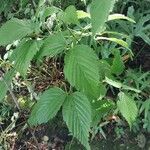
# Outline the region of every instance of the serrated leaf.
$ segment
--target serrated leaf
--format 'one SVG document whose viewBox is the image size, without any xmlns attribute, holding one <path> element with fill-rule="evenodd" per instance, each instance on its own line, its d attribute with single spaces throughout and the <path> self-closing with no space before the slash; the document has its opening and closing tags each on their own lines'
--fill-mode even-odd
<svg viewBox="0 0 150 150">
<path fill-rule="evenodd" d="M 122 92 L 121 91 L 118 95 L 119 97 L 119 101 L 117 103 L 118 108 L 121 113 L 125 119 L 126 119 L 130 126 L 130 129 L 133 123 L 136 119 L 138 112 L 138 110 L 135 102 L 133 98 L 132 98 L 126 94 Z"/>
<path fill-rule="evenodd" d="M 77 45 L 69 51 L 67 55 L 65 56 L 65 60 L 64 73 L 66 78 L 72 86 L 73 86 L 85 93 L 85 94 L 93 96 L 98 98 L 100 96 L 96 94 L 99 89 L 99 81 L 100 77 L 99 72 L 98 59 L 96 55 L 93 50 L 89 47 L 85 45 Z"/>
<path fill-rule="evenodd" d="M 20 20 L 16 18 L 14 18 L 8 21 L 4 24 L 2 26 L 0 29 L 0 45 L 5 45 L 9 44 L 26 36 L 27 35 L 32 33 L 33 31 L 32 23 L 28 20 Z"/>
<path fill-rule="evenodd" d="M 42 94 L 39 99 L 37 103 L 34 106 L 29 119 L 28 121 L 30 125 L 36 125 L 48 122 L 51 119 L 55 116 L 64 102 L 64 101 L 66 97 L 66 93 L 62 90 L 60 88 L 54 87 L 56 88 L 51 88 L 42 93 Z"/>
<path fill-rule="evenodd" d="M 79 24 L 78 18 L 77 14 L 76 9 L 73 5 L 69 5 L 71 6 L 68 6 L 63 14 L 62 19 L 62 20 L 68 24 Z"/>
<path fill-rule="evenodd" d="M 120 51 L 117 49 L 116 49 L 113 54 L 114 54 L 114 58 L 113 63 L 111 67 L 111 72 L 114 74 L 119 75 L 124 71 L 125 67 L 124 63 L 120 54 Z"/>
<path fill-rule="evenodd" d="M 63 116 L 64 120 L 66 123 L 68 127 L 70 132 L 72 133 L 74 137 L 78 139 L 87 149 L 88 150 L 90 149 L 89 142 L 88 144 L 89 138 L 88 140 L 89 135 L 91 120 L 91 107 L 90 103 L 87 98 L 86 96 L 79 92 L 76 92 L 68 96 L 63 106 Z"/>
<path fill-rule="evenodd" d="M 9 87 L 12 81 L 12 79 L 15 74 L 15 73 L 14 69 L 12 69 L 8 71 L 4 76 L 4 78 L 3 76 L 0 80 L 0 102 L 2 102 L 4 98 L 5 97 Z"/>
<path fill-rule="evenodd" d="M 12 54 L 11 58 L 9 59 L 13 61 L 14 61 L 14 66 L 17 71 L 23 76 L 25 77 L 26 73 L 31 61 L 36 53 L 38 52 L 41 46 L 41 42 L 39 41 L 34 40 L 30 40 L 28 41 L 24 41 L 16 48 Z"/>
<path fill-rule="evenodd" d="M 42 57 L 47 56 L 52 57 L 57 55 L 62 52 L 63 52 L 64 49 L 66 45 L 66 42 L 64 38 L 61 33 L 57 33 L 59 34 L 52 35 L 43 40 L 43 44 L 40 50 L 37 55 L 37 59 L 41 59 Z"/>
<path fill-rule="evenodd" d="M 99 33 L 103 31 L 104 25 L 108 18 L 108 16 L 110 12 L 111 11 L 114 4 L 115 0 L 93 0 L 91 4 L 90 12 L 91 16 L 92 26 L 92 31 L 94 35 L 97 33 Z"/>
</svg>

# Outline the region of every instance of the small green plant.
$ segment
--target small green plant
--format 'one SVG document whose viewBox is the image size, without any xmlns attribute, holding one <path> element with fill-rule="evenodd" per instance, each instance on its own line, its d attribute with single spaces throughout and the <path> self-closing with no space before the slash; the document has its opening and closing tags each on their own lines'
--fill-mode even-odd
<svg viewBox="0 0 150 150">
<path fill-rule="evenodd" d="M 89 133 L 92 127 L 96 126 L 99 122 L 101 118 L 99 114 L 106 115 L 115 105 L 127 121 L 131 127 L 137 116 L 138 110 L 133 97 L 128 94 L 128 90 L 139 94 L 140 91 L 118 81 L 120 75 L 124 72 L 125 68 L 123 57 L 126 54 L 132 56 L 132 52 L 127 43 L 123 40 L 126 36 L 116 32 L 117 36 L 103 36 L 110 33 L 106 29 L 106 23 L 118 19 L 128 20 L 131 24 L 136 23 L 132 19 L 120 14 L 110 14 L 114 6 L 115 0 L 94 0 L 90 5 L 90 12 L 86 12 L 82 10 L 78 10 L 72 5 L 68 6 L 65 10 L 46 3 L 46 1 L 40 1 L 34 15 L 29 19 L 21 19 L 13 18 L 4 23 L 0 29 L 0 45 L 5 46 L 13 46 L 13 43 L 17 41 L 17 43 L 10 57 L 8 58 L 11 64 L 9 69 L 0 81 L 0 101 L 2 101 L 6 95 L 7 91 L 12 92 L 10 86 L 14 76 L 18 71 L 25 80 L 31 68 L 31 61 L 34 60 L 41 63 L 44 57 L 48 57 L 52 58 L 60 56 L 63 64 L 63 72 L 65 80 L 65 87 L 51 87 L 40 94 L 39 94 L 37 102 L 33 107 L 28 122 L 32 127 L 47 122 L 55 116 L 59 110 L 62 110 L 63 118 L 67 125 L 73 137 L 77 138 L 85 147 L 86 149 L 90 149 L 89 140 Z M 119 92 L 115 103 L 107 99 L 107 91 L 112 88 L 116 88 Z M 112 42 L 114 45 L 109 54 L 104 51 L 107 40 L 111 47 Z"/>
</svg>

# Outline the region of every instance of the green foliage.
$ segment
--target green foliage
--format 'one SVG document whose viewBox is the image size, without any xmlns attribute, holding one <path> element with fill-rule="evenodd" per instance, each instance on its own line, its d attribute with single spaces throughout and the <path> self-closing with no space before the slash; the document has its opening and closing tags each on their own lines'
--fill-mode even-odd
<svg viewBox="0 0 150 150">
<path fill-rule="evenodd" d="M 8 88 L 10 85 L 12 81 L 13 75 L 14 77 L 15 73 L 14 69 L 9 70 L 7 73 L 6 73 L 4 77 L 1 78 L 0 83 L 0 102 L 2 102 L 4 97 L 5 97 L 5 96 L 7 92 Z"/>
<path fill-rule="evenodd" d="M 66 93 L 62 90 L 58 88 L 51 88 L 49 89 L 44 92 L 43 92 L 38 101 L 34 106 L 30 117 L 28 121 L 30 124 L 31 125 L 37 125 L 42 123 L 46 123 L 47 122 L 55 116 L 64 102 L 64 101 L 66 97 Z"/>
<path fill-rule="evenodd" d="M 90 149 L 89 142 L 89 133 L 98 128 L 100 129 L 99 124 L 102 119 L 109 114 L 115 113 L 116 106 L 131 127 L 136 120 L 138 113 L 138 106 L 140 106 L 140 113 L 145 113 L 144 124 L 145 129 L 149 129 L 149 112 L 148 101 L 139 104 L 135 99 L 143 98 L 148 92 L 149 85 L 148 74 L 134 75 L 136 74 L 125 70 L 126 57 L 133 57 L 132 46 L 131 48 L 133 37 L 141 37 L 145 42 L 149 44 L 149 36 L 147 32 L 150 26 L 148 25 L 149 15 L 141 15 L 137 17 L 132 8 L 128 9 L 127 16 L 116 13 L 109 15 L 114 6 L 115 0 L 102 0 L 84 1 L 84 4 L 78 11 L 76 6 L 72 5 L 64 6 L 62 2 L 59 6 L 60 1 L 39 1 L 37 0 L 27 12 L 32 12 L 28 18 L 25 14 L 20 16 L 23 19 L 12 18 L 1 26 L 0 31 L 0 45 L 5 46 L 9 54 L 5 63 L 1 65 L 6 73 L 0 81 L 0 103 L 5 98 L 7 90 L 11 90 L 10 86 L 13 78 L 18 71 L 22 80 L 30 78 L 33 73 L 27 70 L 33 67 L 32 62 L 34 60 L 34 66 L 40 60 L 42 65 L 47 67 L 51 66 L 49 75 L 51 80 L 48 86 L 59 85 L 59 87 L 52 87 L 39 94 L 39 98 L 33 107 L 28 121 L 30 125 L 35 126 L 47 122 L 54 117 L 62 109 L 63 118 L 67 125 L 73 137 L 77 138 L 86 149 Z M 115 96 L 118 92 L 119 101 L 115 102 L 109 95 L 114 94 Z M 22 7 L 27 5 L 29 1 L 20 1 Z M 31 97 L 38 99 L 34 94 L 34 90 L 27 89 L 31 91 Z M 52 58 L 50 63 L 41 62 L 48 58 Z M 61 84 L 52 83 L 58 77 Z M 11 66 L 10 70 L 4 67 L 7 63 Z M 70 1 L 71 4 L 74 4 L 78 1 Z M 39 66 L 39 70 L 46 71 L 43 69 Z M 61 8 L 52 5 L 56 4 Z M 59 59 L 59 62 L 55 61 Z"/>
<path fill-rule="evenodd" d="M 63 15 L 62 20 L 68 24 L 79 24 L 77 15 L 76 8 L 74 6 L 70 5 L 71 6 L 67 7 Z"/>
<path fill-rule="evenodd" d="M 93 118 L 92 122 L 92 126 L 96 126 L 99 122 L 100 124 L 100 122 L 104 115 L 109 114 L 109 112 L 115 108 L 115 102 L 114 104 L 112 100 L 107 100 L 103 99 L 105 100 L 100 100 L 92 103 L 92 109 L 93 107 L 92 111 L 93 110 L 92 116 L 93 114 L 92 120 Z"/>
<path fill-rule="evenodd" d="M 69 51 L 65 58 L 65 62 L 64 71 L 65 76 L 68 80 L 72 86 L 74 86 L 79 90 L 83 91 L 84 93 L 92 95 L 98 98 L 99 94 L 99 93 L 96 92 L 99 90 L 99 85 L 98 87 L 100 77 L 99 74 L 98 59 L 96 55 L 93 50 L 89 47 L 85 45 L 77 45 Z M 94 95 L 93 93 L 94 91 Z"/>
<path fill-rule="evenodd" d="M 53 57 L 61 53 L 62 53 L 66 46 L 66 42 L 62 34 L 63 33 L 57 33 L 59 34 L 51 35 L 43 40 L 43 44 L 41 48 L 41 49 L 37 55 L 37 59 L 40 59 L 44 57 L 45 56 Z"/>
<path fill-rule="evenodd" d="M 30 40 L 28 41 L 24 41 L 16 48 L 12 54 L 11 58 L 10 58 L 13 62 L 14 60 L 14 67 L 21 75 L 25 77 L 26 73 L 31 61 L 36 53 L 39 51 L 41 44 L 39 41 L 34 40 Z"/>
<path fill-rule="evenodd" d="M 121 113 L 127 121 L 129 124 L 131 128 L 132 124 L 136 119 L 138 111 L 135 101 L 129 96 L 126 94 L 122 92 L 118 94 L 119 98 L 119 101 L 117 103 L 118 108 Z"/>
<path fill-rule="evenodd" d="M 33 28 L 32 24 L 30 20 L 20 20 L 16 18 L 14 18 L 10 20 L 5 23 L 0 29 L 0 45 L 4 45 L 11 44 L 11 43 L 24 37 L 25 36 L 30 34 L 33 33 L 34 29 L 33 31 L 34 27 Z"/>
<path fill-rule="evenodd" d="M 124 84 L 122 84 L 122 83 L 117 81 L 113 79 L 109 79 L 107 76 L 104 81 L 110 85 L 116 88 L 121 89 L 133 91 L 137 93 L 140 93 L 141 91 L 137 89 L 130 86 L 128 86 Z"/>
<path fill-rule="evenodd" d="M 126 16 L 122 14 L 112 14 L 108 16 L 108 21 L 121 19 L 129 21 L 133 23 L 136 23 L 133 19 Z"/>
<path fill-rule="evenodd" d="M 141 37 L 146 43 L 150 45 L 150 38 L 148 34 L 147 33 L 150 29 L 150 25 L 146 23 L 150 20 L 150 15 L 146 15 L 148 16 L 141 16 L 141 17 L 138 22 L 135 29 L 135 36 Z"/>
<path fill-rule="evenodd" d="M 89 150 L 90 148 L 88 141 L 89 134 L 91 121 L 91 107 L 90 103 L 87 98 L 86 96 L 79 92 L 76 92 L 68 96 L 64 104 L 63 109 L 63 115 L 64 119 L 67 124 L 68 127 L 70 131 L 73 135 L 75 137 Z"/>
<path fill-rule="evenodd" d="M 116 38 L 100 37 L 99 37 L 95 39 L 98 40 L 106 40 L 117 43 L 118 44 L 122 46 L 123 47 L 124 47 L 129 50 L 132 51 L 129 49 L 129 47 L 128 43 L 120 39 Z M 131 52 L 131 53 L 132 53 L 133 52 Z"/>
<path fill-rule="evenodd" d="M 16 0 L 4 0 L 0 1 L 0 14 L 5 11 L 8 11 L 12 6 L 15 1 Z"/>
<path fill-rule="evenodd" d="M 114 53 L 114 58 L 113 63 L 111 69 L 112 73 L 117 74 L 115 75 L 119 75 L 124 71 L 125 65 L 124 67 L 124 63 L 120 54 L 119 50 L 115 50 Z"/>
<path fill-rule="evenodd" d="M 140 109 L 140 113 L 144 111 L 144 117 L 147 118 L 149 114 L 150 108 L 150 99 L 149 99 L 144 102 L 143 103 Z"/>
<path fill-rule="evenodd" d="M 40 97 L 38 101 L 34 106 L 30 117 L 28 121 L 30 124 L 31 125 L 36 125 L 48 122 L 51 119 L 56 115 L 62 105 L 63 107 L 63 114 L 64 120 L 66 123 L 70 131 L 73 135 L 75 137 L 88 149 L 90 149 L 88 142 L 89 133 L 90 129 L 91 119 L 91 106 L 89 101 L 86 96 L 79 92 L 76 92 L 72 94 L 67 96 L 65 92 L 62 90 L 58 88 L 51 88 L 47 90 L 46 90 Z"/>
<path fill-rule="evenodd" d="M 122 20 L 116 21 L 116 24 L 113 24 L 112 28 L 110 29 L 113 31 L 117 31 L 123 33 L 128 34 L 131 39 L 131 41 L 136 37 L 142 38 L 145 42 L 146 43 L 150 45 L 150 39 L 149 30 L 150 28 L 149 23 L 150 17 L 149 12 L 149 8 L 146 6 L 149 6 L 149 2 L 144 0 L 145 1 L 137 1 L 139 2 L 132 1 L 128 0 L 130 1 L 124 2 L 124 6 L 121 7 L 126 10 L 122 10 L 122 11 L 126 11 L 127 9 L 127 13 L 128 17 L 132 18 L 137 23 L 135 23 L 132 25 L 127 22 L 121 21 Z M 122 5 L 121 1 L 122 0 L 118 1 L 118 5 L 120 3 Z M 117 25 L 117 24 L 119 24 L 118 28 Z M 131 44 L 130 41 L 129 43 Z M 131 22 L 133 22 L 132 20 Z M 129 6 L 131 7 L 128 7 Z"/>
<path fill-rule="evenodd" d="M 114 0 L 104 0 L 98 1 L 100 0 L 94 0 L 91 4 L 90 12 L 91 16 L 92 26 L 92 30 L 93 34 L 99 33 L 103 31 L 104 25 L 108 18 L 108 16 L 113 7 L 114 3 Z"/>
</svg>

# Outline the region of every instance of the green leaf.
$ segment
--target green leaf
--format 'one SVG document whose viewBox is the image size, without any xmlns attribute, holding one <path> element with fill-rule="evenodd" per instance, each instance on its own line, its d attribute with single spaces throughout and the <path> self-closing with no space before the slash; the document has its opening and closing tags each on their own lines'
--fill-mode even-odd
<svg viewBox="0 0 150 150">
<path fill-rule="evenodd" d="M 136 23 L 133 19 L 122 14 L 112 14 L 108 16 L 108 20 L 107 21 L 117 20 L 120 19 L 126 20 L 133 23 Z M 86 18 L 91 18 L 90 14 L 81 10 L 78 10 L 77 13 L 79 19 Z"/>
<path fill-rule="evenodd" d="M 114 49 L 113 55 L 114 53 L 114 58 L 113 63 L 111 67 L 111 72 L 117 75 L 119 75 L 124 71 L 125 67 L 124 63 L 120 54 L 120 52 L 117 48 L 115 51 Z"/>
<path fill-rule="evenodd" d="M 133 19 L 126 16 L 122 14 L 112 14 L 108 16 L 108 21 L 119 19 L 121 19 L 129 21 L 133 23 L 136 23 Z"/>
<path fill-rule="evenodd" d="M 76 9 L 73 5 L 69 5 L 71 6 L 68 6 L 63 14 L 62 19 L 62 21 L 66 22 L 68 24 L 79 24 L 78 18 L 77 14 Z"/>
<path fill-rule="evenodd" d="M 98 100 L 101 100 L 104 96 L 105 98 L 106 92 L 107 94 L 107 90 L 105 86 L 106 85 L 101 84 L 103 83 L 101 81 L 98 86 L 99 87 L 95 89 L 97 89 L 97 95 L 96 93 L 97 96 L 95 96 L 96 99 L 97 97 L 98 96 Z M 93 93 L 95 94 L 95 92 Z"/>
<path fill-rule="evenodd" d="M 94 127 L 98 125 L 98 122 L 99 124 L 101 120 L 104 115 L 108 114 L 111 110 L 115 108 L 115 105 L 113 101 L 111 100 L 98 100 L 100 101 L 96 101 L 92 103 L 92 112 L 93 110 L 92 117 L 92 127 Z"/>
<path fill-rule="evenodd" d="M 37 12 L 38 16 L 39 16 L 41 21 L 44 22 L 45 22 L 45 19 L 50 16 L 59 12 L 60 10 L 60 9 L 54 6 L 48 7 L 50 6 L 42 8 L 42 11 L 40 8 Z"/>
<path fill-rule="evenodd" d="M 150 27 L 149 23 L 148 23 L 150 19 L 150 15 L 149 14 L 145 16 L 141 16 L 137 23 L 135 27 L 135 31 L 134 32 L 135 36 L 141 37 L 146 43 L 150 45 L 150 38 L 149 33 Z"/>
<path fill-rule="evenodd" d="M 107 64 L 107 61 L 106 61 L 102 59 L 102 60 L 99 61 L 99 67 L 101 80 L 105 79 L 106 75 L 108 77 L 111 77 L 111 67 L 108 62 Z"/>
<path fill-rule="evenodd" d="M 125 85 L 122 85 L 122 89 L 127 90 L 133 91 L 137 93 L 140 93 L 142 91 L 135 88 Z"/>
<path fill-rule="evenodd" d="M 114 38 L 101 37 L 97 37 L 96 40 L 105 40 L 117 43 L 117 44 L 121 45 L 121 46 L 126 48 L 127 49 L 131 51 L 129 48 L 129 47 L 128 43 L 120 39 Z"/>
<path fill-rule="evenodd" d="M 91 121 L 91 107 L 90 103 L 87 98 L 86 96 L 79 92 L 76 92 L 68 96 L 63 106 L 63 116 L 64 120 L 66 123 L 69 129 L 69 130 L 73 135 L 76 138 L 89 150 L 90 148 L 88 141 L 89 134 Z"/>
<path fill-rule="evenodd" d="M 121 89 L 133 91 L 137 93 L 140 93 L 141 91 L 135 88 L 125 85 L 118 81 L 111 79 L 107 77 L 106 76 L 104 82 L 108 83 L 110 85 L 120 89 L 123 88 Z"/>
<path fill-rule="evenodd" d="M 112 86 L 116 87 L 117 88 L 122 88 L 122 83 L 119 82 L 108 78 L 109 77 L 105 77 L 105 82 Z"/>
<path fill-rule="evenodd" d="M 91 16 L 92 26 L 92 31 L 94 35 L 97 33 L 99 33 L 103 31 L 104 25 L 108 18 L 108 16 L 110 12 L 111 11 L 114 4 L 115 0 L 93 0 L 93 2 L 91 4 L 90 12 Z"/>
<path fill-rule="evenodd" d="M 0 29 L 0 45 L 6 45 L 11 43 L 24 37 L 29 34 L 31 34 L 34 30 L 33 31 L 32 23 L 30 21 L 26 20 L 20 20 L 16 18 L 14 18 L 10 20 L 5 23 Z"/>
<path fill-rule="evenodd" d="M 12 54 L 11 58 L 9 59 L 14 61 L 14 66 L 17 71 L 18 71 L 24 78 L 27 72 L 28 66 L 29 68 L 30 63 L 34 56 L 39 50 L 41 46 L 41 42 L 39 41 L 30 40 L 28 41 L 24 41 L 16 48 Z"/>
<path fill-rule="evenodd" d="M 2 102 L 2 101 L 6 95 L 6 94 L 11 83 L 12 79 L 15 74 L 15 73 L 14 69 L 9 70 L 6 74 L 5 74 L 3 78 L 1 78 L 0 83 L 0 102 Z"/>
<path fill-rule="evenodd" d="M 64 101 L 66 97 L 66 93 L 62 90 L 60 88 L 54 87 L 56 88 L 51 88 L 42 93 L 42 94 L 39 99 L 38 101 L 34 106 L 29 119 L 28 121 L 30 125 L 36 125 L 48 122 L 51 119 L 55 116 L 60 109 L 60 108 L 64 102 Z"/>
<path fill-rule="evenodd" d="M 66 78 L 73 87 L 75 87 L 85 93 L 85 94 L 93 96 L 98 98 L 99 96 L 97 92 L 99 89 L 99 81 L 100 77 L 99 72 L 98 59 L 96 55 L 93 50 L 89 47 L 85 45 L 77 45 L 69 51 L 67 55 L 65 56 L 65 60 L 64 73 Z"/>
<path fill-rule="evenodd" d="M 126 94 L 122 92 L 120 92 L 118 96 L 119 96 L 119 101 L 117 103 L 118 108 L 121 113 L 125 119 L 126 119 L 130 126 L 131 129 L 131 126 L 136 119 L 138 112 L 138 110 L 135 102 L 133 98 L 132 98 Z"/>
<path fill-rule="evenodd" d="M 116 36 L 119 38 L 120 36 L 120 38 L 124 38 L 128 40 L 131 40 L 131 37 L 123 33 L 121 33 L 113 31 L 104 31 L 103 34 L 111 35 Z M 113 42 L 114 42 L 114 41 L 113 40 Z M 116 41 L 116 43 L 117 43 L 117 42 Z M 118 44 L 119 44 L 119 43 L 118 42 Z M 121 45 L 121 44 L 120 43 L 120 45 Z M 123 46 L 123 45 L 122 44 L 122 46 Z M 127 46 L 128 46 L 128 45 L 127 44 Z"/>
<path fill-rule="evenodd" d="M 43 40 L 43 44 L 40 50 L 37 55 L 37 59 L 41 59 L 42 57 L 47 56 L 51 57 L 55 56 L 60 53 L 63 52 L 64 49 L 66 45 L 66 42 L 62 34 L 60 33 L 56 33 L 58 34 L 52 35 Z"/>
<path fill-rule="evenodd" d="M 121 39 L 115 38 L 99 37 L 97 37 L 96 40 L 105 40 L 117 43 L 119 45 L 127 49 L 127 51 L 128 49 L 132 56 L 133 54 L 133 53 L 131 49 L 129 48 L 129 44 Z M 105 33 L 105 32 L 104 31 L 104 33 Z M 130 40 L 130 39 L 129 38 L 129 40 Z"/>
</svg>

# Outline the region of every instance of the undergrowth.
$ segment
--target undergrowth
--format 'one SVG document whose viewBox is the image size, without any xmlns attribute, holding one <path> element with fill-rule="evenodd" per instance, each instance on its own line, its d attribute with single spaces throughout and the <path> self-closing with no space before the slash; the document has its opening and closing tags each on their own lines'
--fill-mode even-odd
<svg viewBox="0 0 150 150">
<path fill-rule="evenodd" d="M 53 118 L 59 113 L 62 116 L 72 138 L 78 140 L 86 149 L 90 149 L 90 142 L 99 132 L 106 138 L 103 128 L 113 122 L 115 127 L 116 135 L 119 137 L 124 134 L 124 127 L 136 133 L 141 132 L 150 132 L 150 84 L 150 76 L 149 67 L 145 68 L 140 64 L 135 63 L 143 52 L 146 59 L 149 59 L 150 54 L 144 48 L 150 45 L 149 24 L 150 20 L 149 1 L 141 1 L 103 0 L 86 1 L 84 0 L 69 1 L 53 0 L 24 0 L 12 1 L 8 0 L 6 1 L 1 1 L 0 10 L 0 20 L 1 24 L 0 31 L 0 51 L 1 55 L 0 62 L 0 76 L 1 74 L 0 86 L 1 118 L 0 116 L 1 132 L 1 143 L 7 147 L 6 140 L 9 132 L 16 129 L 17 121 L 21 119 L 22 127 L 20 131 L 24 128 L 28 128 L 31 133 L 38 148 L 38 142 L 33 132 L 36 127 L 47 122 Z M 137 39 L 142 42 L 143 47 L 138 47 Z M 10 121 L 6 120 L 8 116 L 12 116 Z"/>
</svg>

